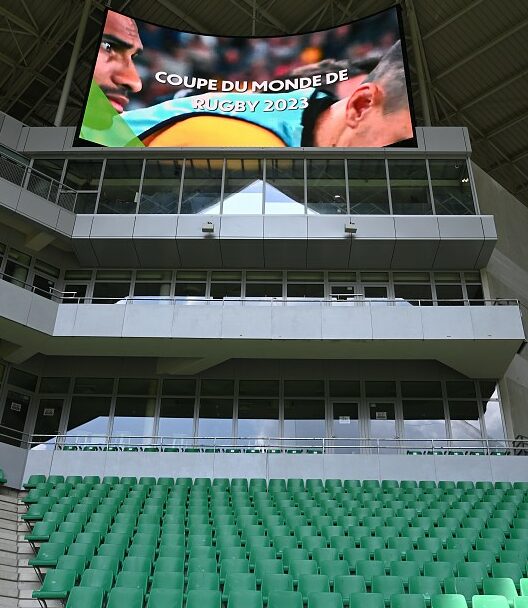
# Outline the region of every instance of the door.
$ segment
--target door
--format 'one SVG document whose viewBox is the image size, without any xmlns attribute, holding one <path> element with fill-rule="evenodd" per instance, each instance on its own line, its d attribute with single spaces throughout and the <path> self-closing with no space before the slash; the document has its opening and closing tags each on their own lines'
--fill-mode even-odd
<svg viewBox="0 0 528 608">
<path fill-rule="evenodd" d="M 331 447 L 334 446 L 334 453 L 360 453 L 360 439 L 362 435 L 360 430 L 359 411 L 359 402 L 334 402 L 332 405 L 333 412 L 332 417 L 331 442 Z"/>
<path fill-rule="evenodd" d="M 397 452 L 399 436 L 397 432 L 395 403 L 388 401 L 371 401 L 368 403 L 369 417 L 369 432 L 370 444 L 375 452 L 379 447 L 379 454 L 392 453 Z"/>
<path fill-rule="evenodd" d="M 53 447 L 56 441 L 56 436 L 59 432 L 59 428 L 63 407 L 63 398 L 47 398 L 40 400 L 37 416 L 33 433 L 32 444 L 32 449 L 48 449 Z"/>
</svg>

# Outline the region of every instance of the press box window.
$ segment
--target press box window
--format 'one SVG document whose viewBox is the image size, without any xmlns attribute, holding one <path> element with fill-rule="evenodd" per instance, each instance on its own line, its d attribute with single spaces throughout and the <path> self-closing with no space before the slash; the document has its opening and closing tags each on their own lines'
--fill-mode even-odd
<svg viewBox="0 0 528 608">
<path fill-rule="evenodd" d="M 86 297 L 88 288 L 91 282 L 92 274 L 92 270 L 67 270 L 65 273 L 65 277 L 63 303 L 83 303 Z"/>
<path fill-rule="evenodd" d="M 202 271 L 178 271 L 176 275 L 175 295 L 181 297 L 205 297 L 206 287 L 207 273 Z"/>
<path fill-rule="evenodd" d="M 282 297 L 283 293 L 282 276 L 282 272 L 278 271 L 246 271 L 245 297 L 250 298 L 259 298 Z"/>
<path fill-rule="evenodd" d="M 109 270 L 99 270 L 96 274 L 96 280 L 93 293 L 94 303 L 102 303 L 111 304 L 117 301 L 128 297 L 130 293 L 130 287 L 132 275 L 131 271 Z"/>
<path fill-rule="evenodd" d="M 235 271 L 213 271 L 211 275 L 210 297 L 214 299 L 233 298 L 239 298 L 241 295 L 241 287 L 242 273 Z"/>
<path fill-rule="evenodd" d="M 134 287 L 134 296 L 143 297 L 166 297 L 170 296 L 171 288 L 171 271 L 163 271 L 150 270 L 146 271 L 137 271 Z"/>
<path fill-rule="evenodd" d="M 320 272 L 288 272 L 287 277 L 287 297 L 300 298 L 324 298 L 324 273 Z"/>
</svg>

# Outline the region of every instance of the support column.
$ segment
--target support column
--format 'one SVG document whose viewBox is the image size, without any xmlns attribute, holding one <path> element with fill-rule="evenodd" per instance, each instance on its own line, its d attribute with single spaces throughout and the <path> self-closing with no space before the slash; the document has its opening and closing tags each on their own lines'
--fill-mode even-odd
<svg viewBox="0 0 528 608">
<path fill-rule="evenodd" d="M 73 77 L 80 51 L 82 42 L 86 28 L 91 6 L 91 0 L 85 0 L 83 9 L 72 52 L 60 98 L 54 122 L 54 126 L 61 126 L 67 102 L 71 88 Z"/>
<path fill-rule="evenodd" d="M 429 98 L 426 80 L 425 69 L 424 63 L 421 50 L 421 44 L 419 28 L 413 4 L 413 0 L 407 0 L 406 5 L 409 22 L 417 75 L 421 101 L 422 113 L 424 121 L 424 126 L 431 126 L 431 114 L 429 104 Z"/>
</svg>

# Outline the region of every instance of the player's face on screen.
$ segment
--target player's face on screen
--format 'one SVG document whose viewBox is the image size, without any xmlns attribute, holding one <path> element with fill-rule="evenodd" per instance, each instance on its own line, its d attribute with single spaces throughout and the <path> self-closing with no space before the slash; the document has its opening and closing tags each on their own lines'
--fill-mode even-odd
<svg viewBox="0 0 528 608">
<path fill-rule="evenodd" d="M 105 94 L 116 111 L 120 113 L 124 110 L 129 102 L 129 94 L 139 92 L 143 86 L 134 61 L 143 48 L 135 21 L 128 17 L 109 10 L 107 17 L 99 50 L 93 78 Z"/>
</svg>

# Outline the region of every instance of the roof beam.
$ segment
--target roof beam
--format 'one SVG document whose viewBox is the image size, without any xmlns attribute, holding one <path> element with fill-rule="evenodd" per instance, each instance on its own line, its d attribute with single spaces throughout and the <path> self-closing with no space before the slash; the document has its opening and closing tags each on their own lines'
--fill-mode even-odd
<svg viewBox="0 0 528 608">
<path fill-rule="evenodd" d="M 511 120 L 505 123 L 503 123 L 495 129 L 485 134 L 485 136 L 474 141 L 474 143 L 479 143 L 485 139 L 489 139 L 494 137 L 513 127 L 522 122 L 528 118 L 528 111 L 523 113 Z"/>
<path fill-rule="evenodd" d="M 528 157 L 528 150 L 526 147 L 524 150 L 515 156 L 510 159 L 509 158 L 509 162 L 514 163 L 519 162 L 519 161 L 524 159 L 524 158 Z M 496 171 L 496 170 L 500 169 L 509 164 L 508 162 L 502 162 L 492 166 L 487 169 L 488 172 Z"/>
<path fill-rule="evenodd" d="M 436 26 L 424 34 L 422 39 L 425 41 L 430 37 L 434 35 L 452 23 L 456 21 L 465 14 L 473 9 L 483 2 L 485 0 L 475 0 L 470 3 L 447 19 Z"/>
<path fill-rule="evenodd" d="M 209 28 L 204 24 L 194 18 L 172 4 L 171 0 L 157 0 L 157 2 L 169 11 L 181 19 L 186 23 L 192 27 L 196 32 L 204 33 L 209 31 Z"/>
<path fill-rule="evenodd" d="M 0 14 L 7 19 L 29 33 L 35 36 L 39 35 L 37 28 L 32 24 L 28 23 L 28 22 L 7 10 L 4 6 L 0 5 Z"/>
<path fill-rule="evenodd" d="M 275 17 L 266 9 L 258 5 L 258 1 L 256 7 L 256 12 L 261 14 L 270 24 L 275 26 L 278 30 L 284 33 L 288 33 L 288 28 Z M 256 0 L 240 0 L 245 4 L 253 10 Z"/>
<path fill-rule="evenodd" d="M 469 54 L 443 71 L 438 74 L 435 78 L 435 82 L 443 78 L 471 61 L 483 53 L 492 48 L 528 25 L 528 18 L 520 22 L 515 26 L 507 30 L 495 38 L 491 40 L 486 44 L 477 49 L 472 53 Z"/>
</svg>

